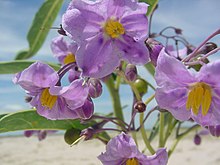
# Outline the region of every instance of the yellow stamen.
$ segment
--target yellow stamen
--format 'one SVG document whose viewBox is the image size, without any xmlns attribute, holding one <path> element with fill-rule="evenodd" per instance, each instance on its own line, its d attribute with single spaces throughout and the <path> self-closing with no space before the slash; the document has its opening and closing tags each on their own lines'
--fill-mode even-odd
<svg viewBox="0 0 220 165">
<path fill-rule="evenodd" d="M 204 102 L 203 100 L 201 107 L 202 105 L 202 115 L 206 116 L 205 115 L 207 114 L 211 104 L 211 100 L 212 94 L 211 96 L 211 91 L 206 89 L 205 91 L 204 98 Z"/>
<path fill-rule="evenodd" d="M 104 27 L 104 29 L 107 35 L 108 35 L 112 38 L 117 38 L 121 35 L 125 33 L 125 30 L 122 24 L 117 21 L 115 21 L 111 19 L 107 21 Z"/>
<path fill-rule="evenodd" d="M 43 106 L 49 109 L 52 109 L 57 100 L 57 96 L 51 95 L 49 92 L 49 88 L 45 88 L 47 89 L 44 89 L 42 93 L 40 99 L 42 107 Z"/>
<path fill-rule="evenodd" d="M 63 63 L 66 65 L 67 64 L 74 62 L 76 62 L 75 57 L 72 53 L 69 53 L 64 59 Z"/>
<path fill-rule="evenodd" d="M 139 161 L 135 158 L 131 158 L 126 161 L 126 165 L 139 165 Z"/>
<path fill-rule="evenodd" d="M 189 92 L 188 97 L 186 104 L 186 109 L 188 110 L 192 109 L 193 112 L 196 116 L 199 112 L 200 106 L 202 110 L 202 115 L 205 116 L 208 112 L 211 104 L 212 98 L 212 94 L 211 87 L 208 85 L 202 82 L 199 82 L 190 87 L 191 91 Z"/>
</svg>

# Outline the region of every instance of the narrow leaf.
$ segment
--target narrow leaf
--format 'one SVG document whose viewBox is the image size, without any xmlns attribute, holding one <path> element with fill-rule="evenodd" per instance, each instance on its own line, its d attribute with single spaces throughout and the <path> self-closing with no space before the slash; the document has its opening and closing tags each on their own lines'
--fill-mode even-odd
<svg viewBox="0 0 220 165">
<path fill-rule="evenodd" d="M 23 70 L 29 66 L 33 63 L 37 61 L 30 61 L 20 60 L 16 60 L 14 61 L 10 61 L 0 62 L 0 74 L 14 74 L 19 72 Z M 51 63 L 46 63 L 49 65 L 55 69 L 55 70 L 59 70 L 60 68 L 61 67 L 57 64 Z"/>
<path fill-rule="evenodd" d="M 50 28 L 52 25 L 58 14 L 63 2 L 63 0 L 46 0 L 36 14 L 31 27 L 28 33 L 27 38 L 27 39 L 29 43 L 29 50 L 27 51 L 23 51 L 16 56 L 16 59 L 19 60 L 23 59 L 27 59 L 35 55 L 41 47 L 43 44 L 49 32 Z"/>
<path fill-rule="evenodd" d="M 84 129 L 88 127 L 88 123 L 87 125 L 82 125 L 79 120 L 49 120 L 37 114 L 38 113 L 34 110 L 27 110 L 29 111 L 24 111 L 13 113 L 6 115 L 0 119 L 0 133 L 13 131 L 24 130 L 43 130 L 41 129 L 50 130 L 65 130 L 73 128 L 80 130 Z"/>
</svg>

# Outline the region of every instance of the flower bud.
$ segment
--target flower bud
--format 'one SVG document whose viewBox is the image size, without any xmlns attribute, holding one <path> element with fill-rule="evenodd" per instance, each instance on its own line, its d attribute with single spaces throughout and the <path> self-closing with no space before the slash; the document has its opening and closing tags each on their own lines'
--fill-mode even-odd
<svg viewBox="0 0 220 165">
<path fill-rule="evenodd" d="M 135 81 L 137 77 L 137 70 L 136 66 L 132 64 L 128 64 L 126 67 L 125 71 L 125 75 L 128 81 Z"/>
<path fill-rule="evenodd" d="M 157 60 L 160 52 L 164 46 L 159 42 L 151 38 L 149 38 L 146 42 L 146 46 L 148 47 L 150 55 L 151 62 L 152 62 L 155 67 L 157 64 Z"/>
<path fill-rule="evenodd" d="M 97 79 L 91 78 L 89 81 L 89 94 L 92 98 L 96 98 L 100 96 L 102 93 L 102 86 L 101 82 Z"/>
<path fill-rule="evenodd" d="M 181 35 L 182 33 L 182 29 L 178 28 L 173 29 L 175 30 L 175 33 Z"/>
<path fill-rule="evenodd" d="M 57 31 L 60 35 L 67 36 L 67 35 L 61 24 L 60 25 L 60 29 L 57 30 Z"/>
<path fill-rule="evenodd" d="M 148 88 L 148 84 L 144 79 L 140 78 L 139 78 L 135 80 L 134 85 L 138 91 L 141 96 L 142 96 L 146 93 L 147 93 Z"/>
<path fill-rule="evenodd" d="M 34 131 L 32 130 L 26 130 L 28 131 L 24 131 L 24 136 L 27 137 L 31 137 L 34 133 Z"/>
<path fill-rule="evenodd" d="M 91 99 L 89 97 L 85 102 L 83 106 L 79 108 L 75 111 L 80 118 L 84 119 L 88 119 L 93 115 L 94 111 L 94 105 Z"/>
<path fill-rule="evenodd" d="M 134 104 L 134 108 L 137 112 L 141 113 L 145 111 L 146 109 L 146 104 L 141 101 L 139 101 Z"/>
<path fill-rule="evenodd" d="M 87 129 L 82 130 L 80 136 L 85 136 L 85 140 L 89 140 L 93 137 L 94 131 L 95 130 L 91 128 L 87 128 Z"/>
<path fill-rule="evenodd" d="M 64 139 L 66 143 L 70 145 L 74 143 L 80 136 L 81 131 L 77 129 L 72 128 L 68 130 L 67 130 L 64 135 Z"/>
<path fill-rule="evenodd" d="M 200 145 L 201 143 L 201 136 L 197 134 L 194 136 L 194 142 L 196 145 Z"/>
<path fill-rule="evenodd" d="M 219 137 L 220 135 L 220 125 L 216 125 L 218 126 L 209 126 L 208 128 L 212 136 Z"/>
<path fill-rule="evenodd" d="M 45 139 L 47 135 L 47 131 L 45 130 L 41 130 L 38 134 L 38 140 L 40 141 Z"/>
<path fill-rule="evenodd" d="M 201 54 L 206 54 L 215 49 L 218 47 L 215 43 L 211 42 L 207 42 L 202 48 L 199 52 Z"/>
<path fill-rule="evenodd" d="M 28 103 L 30 103 L 32 101 L 32 97 L 30 96 L 26 96 L 25 98 L 25 102 Z"/>
</svg>

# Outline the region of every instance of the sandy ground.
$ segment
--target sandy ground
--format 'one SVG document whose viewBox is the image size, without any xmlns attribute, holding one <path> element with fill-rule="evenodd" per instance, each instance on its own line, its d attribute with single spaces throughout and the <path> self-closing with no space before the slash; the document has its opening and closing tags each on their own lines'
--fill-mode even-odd
<svg viewBox="0 0 220 165">
<path fill-rule="evenodd" d="M 94 140 L 81 143 L 79 145 L 72 147 L 68 146 L 64 141 L 62 135 L 55 135 L 49 136 L 46 140 L 39 142 L 36 137 L 27 138 L 23 137 L 0 137 L 0 165 L 102 165 L 96 157 L 98 155 L 105 150 L 105 146 L 98 141 Z M 175 152 L 169 161 L 168 165 L 220 165 L 220 139 L 209 137 L 205 137 L 202 142 L 201 146 L 195 146 L 191 138 L 187 138 L 180 142 Z"/>
</svg>

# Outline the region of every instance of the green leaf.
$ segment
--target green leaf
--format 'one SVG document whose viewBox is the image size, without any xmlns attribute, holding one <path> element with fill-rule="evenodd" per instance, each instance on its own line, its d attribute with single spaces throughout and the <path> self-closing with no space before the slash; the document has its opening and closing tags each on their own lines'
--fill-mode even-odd
<svg viewBox="0 0 220 165">
<path fill-rule="evenodd" d="M 144 65 L 144 66 L 153 77 L 155 73 L 155 68 L 152 63 L 148 63 Z"/>
<path fill-rule="evenodd" d="M 151 14 L 155 8 L 158 3 L 159 0 L 139 0 L 140 2 L 144 2 L 148 4 L 149 4 L 147 15 L 147 16 L 151 15 Z"/>
<path fill-rule="evenodd" d="M 0 119 L 0 133 L 13 131 L 24 130 L 43 130 L 41 129 L 48 130 L 65 130 L 73 128 L 80 130 L 87 128 L 90 125 L 82 125 L 79 120 L 49 120 L 37 114 L 38 113 L 34 110 L 27 110 L 29 111 L 24 111 L 13 113 L 6 115 Z"/>
<path fill-rule="evenodd" d="M 69 129 L 65 132 L 64 137 L 65 142 L 70 145 L 73 144 L 78 144 L 73 142 L 75 142 L 80 138 L 81 130 L 73 128 L 72 128 L 70 129 Z"/>
<path fill-rule="evenodd" d="M 0 119 L 7 115 L 8 114 L 0 114 Z"/>
<path fill-rule="evenodd" d="M 14 61 L 10 61 L 0 62 L 0 74 L 14 74 L 19 72 L 23 70 L 29 66 L 33 63 L 37 61 L 32 61 L 20 60 L 16 60 Z M 55 69 L 55 70 L 59 70 L 60 68 L 61 67 L 57 64 L 51 63 L 46 63 L 49 65 Z"/>
<path fill-rule="evenodd" d="M 108 142 L 111 138 L 107 132 L 103 132 L 101 133 L 95 135 L 96 139 L 97 137 L 101 139 L 106 142 Z"/>
<path fill-rule="evenodd" d="M 15 59 L 17 60 L 26 59 L 27 59 L 35 55 L 41 47 L 43 44 L 47 36 L 52 25 L 58 14 L 63 2 L 63 0 L 46 0 L 40 8 L 36 14 L 31 27 L 28 33 L 27 38 L 27 39 L 29 43 L 29 50 L 27 51 L 23 51 L 19 53 L 18 54 Z"/>
<path fill-rule="evenodd" d="M 23 50 L 19 52 L 18 53 L 16 57 L 16 59 L 22 59 L 22 57 L 25 57 L 29 52 L 29 50 Z"/>
</svg>

